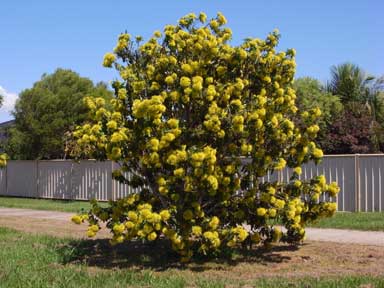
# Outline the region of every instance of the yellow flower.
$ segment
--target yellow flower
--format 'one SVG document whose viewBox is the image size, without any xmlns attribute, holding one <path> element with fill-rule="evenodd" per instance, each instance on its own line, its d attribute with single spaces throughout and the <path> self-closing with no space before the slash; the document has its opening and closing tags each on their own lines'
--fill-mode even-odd
<svg viewBox="0 0 384 288">
<path fill-rule="evenodd" d="M 167 76 L 165 79 L 166 84 L 171 85 L 174 83 L 174 78 L 171 76 Z"/>
<path fill-rule="evenodd" d="M 268 210 L 268 215 L 272 218 L 276 217 L 277 212 L 276 209 L 272 208 Z"/>
<path fill-rule="evenodd" d="M 294 182 L 294 186 L 297 188 L 301 187 L 302 183 L 300 180 L 295 180 Z"/>
<path fill-rule="evenodd" d="M 265 82 L 270 83 L 271 83 L 271 78 L 269 76 L 265 76 L 263 79 Z"/>
<path fill-rule="evenodd" d="M 205 13 L 201 12 L 199 15 L 199 19 L 203 24 L 207 19 L 207 15 Z"/>
<path fill-rule="evenodd" d="M 99 226 L 97 225 L 91 225 L 88 229 L 96 233 L 97 232 L 99 231 Z"/>
<path fill-rule="evenodd" d="M 112 229 L 116 234 L 120 234 L 124 232 L 125 228 L 124 224 L 116 224 L 112 227 L 114 228 Z"/>
<path fill-rule="evenodd" d="M 134 222 L 136 222 L 138 218 L 138 216 L 136 212 L 132 211 L 128 211 L 127 215 L 130 220 Z"/>
<path fill-rule="evenodd" d="M 182 76 L 184 77 L 181 77 L 180 81 L 180 85 L 184 88 L 186 88 L 190 86 L 191 85 L 191 81 L 188 77 Z"/>
<path fill-rule="evenodd" d="M 171 216 L 169 211 L 167 210 L 163 210 L 159 213 L 163 221 L 166 221 L 170 219 L 170 215 Z"/>
<path fill-rule="evenodd" d="M 217 190 L 218 188 L 218 182 L 216 177 L 212 175 L 210 175 L 209 177 L 208 175 L 207 181 L 208 181 L 210 185 L 213 190 Z"/>
<path fill-rule="evenodd" d="M 157 237 L 157 236 L 156 232 L 151 232 L 147 237 L 148 240 L 150 241 L 154 241 Z"/>
<path fill-rule="evenodd" d="M 261 207 L 257 209 L 257 214 L 258 216 L 262 216 L 266 215 L 267 212 L 268 211 L 264 208 Z"/>
<path fill-rule="evenodd" d="M 96 234 L 94 231 L 90 230 L 88 230 L 86 234 L 87 234 L 87 236 L 91 238 L 95 236 Z"/>
<path fill-rule="evenodd" d="M 193 67 L 192 69 L 191 65 L 187 64 L 183 64 L 182 63 L 181 68 L 185 73 L 192 74 L 193 72 Z"/>
<path fill-rule="evenodd" d="M 210 231 L 207 231 L 203 233 L 204 238 L 210 239 L 214 238 L 214 234 Z"/>
<path fill-rule="evenodd" d="M 340 188 L 336 182 L 332 182 L 328 187 L 328 191 L 330 195 L 331 196 L 333 197 L 337 195 L 338 192 L 339 194 Z"/>
<path fill-rule="evenodd" d="M 176 166 L 178 162 L 178 159 L 176 155 L 174 154 L 170 154 L 172 155 L 169 155 L 167 159 L 167 163 L 170 165 Z"/>
<path fill-rule="evenodd" d="M 313 109 L 314 114 L 316 117 L 320 117 L 322 113 L 319 107 L 317 107 Z"/>
<path fill-rule="evenodd" d="M 217 216 L 213 216 L 209 223 L 209 227 L 213 229 L 216 229 L 220 222 L 220 220 Z"/>
<path fill-rule="evenodd" d="M 323 153 L 321 149 L 315 148 L 312 153 L 313 156 L 318 159 L 323 157 Z"/>
<path fill-rule="evenodd" d="M 167 123 L 168 124 L 170 128 L 177 128 L 179 124 L 179 120 L 174 118 L 172 118 L 168 120 Z"/>
<path fill-rule="evenodd" d="M 71 219 L 71 221 L 75 223 L 76 224 L 81 224 L 82 220 L 80 216 L 78 215 L 74 215 Z"/>
<path fill-rule="evenodd" d="M 309 127 L 308 126 L 307 131 L 308 133 L 313 134 L 317 133 L 320 129 L 318 125 L 313 125 Z"/>
<path fill-rule="evenodd" d="M 159 147 L 159 140 L 155 138 L 152 138 L 149 142 L 150 148 L 154 151 L 158 151 Z"/>
<path fill-rule="evenodd" d="M 131 229 L 136 226 L 135 225 L 133 222 L 129 221 L 125 222 L 125 226 L 127 229 Z"/>
<path fill-rule="evenodd" d="M 278 163 L 275 165 L 275 169 L 277 170 L 281 170 L 284 169 L 285 165 L 286 167 L 286 163 L 285 159 L 281 158 L 280 158 Z"/>
<path fill-rule="evenodd" d="M 108 129 L 115 130 L 117 129 L 117 125 L 116 121 L 112 120 L 108 122 L 107 125 Z"/>
<path fill-rule="evenodd" d="M 183 168 L 177 168 L 179 169 L 175 169 L 173 172 L 176 177 L 180 177 L 179 178 L 184 176 L 184 172 L 185 172 Z"/>
<path fill-rule="evenodd" d="M 223 25 L 227 23 L 227 21 L 225 17 L 222 13 L 219 12 L 217 16 L 217 19 L 220 25 Z"/>
<path fill-rule="evenodd" d="M 299 175 L 303 174 L 302 173 L 302 168 L 300 167 L 295 167 L 294 170 L 295 173 Z"/>
<path fill-rule="evenodd" d="M 199 226 L 192 226 L 192 234 L 196 236 L 200 236 L 202 233 L 202 228 Z"/>
<path fill-rule="evenodd" d="M 104 55 L 103 66 L 106 67 L 112 67 L 113 62 L 116 60 L 116 56 L 112 53 L 107 53 Z"/>
<path fill-rule="evenodd" d="M 247 52 L 245 50 L 241 49 L 239 51 L 239 57 L 242 59 L 246 59 L 247 57 Z"/>
</svg>

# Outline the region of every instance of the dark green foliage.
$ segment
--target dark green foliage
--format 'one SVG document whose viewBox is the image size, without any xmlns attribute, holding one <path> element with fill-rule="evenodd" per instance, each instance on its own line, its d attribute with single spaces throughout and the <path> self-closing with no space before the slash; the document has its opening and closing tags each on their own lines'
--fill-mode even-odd
<svg viewBox="0 0 384 288">
<path fill-rule="evenodd" d="M 318 80 L 308 77 L 300 78 L 296 80 L 294 85 L 296 90 L 298 108 L 305 109 L 319 107 L 323 113 L 319 123 L 320 129 L 318 136 L 318 144 L 323 150 L 325 154 L 373 153 L 380 152 L 384 152 L 384 77 L 378 78 L 369 75 L 357 65 L 350 63 L 345 63 L 331 67 L 331 78 L 325 87 Z"/>
<path fill-rule="evenodd" d="M 105 84 L 101 83 L 94 85 L 92 81 L 87 78 L 81 77 L 76 73 L 70 70 L 58 69 L 52 75 L 44 74 L 41 79 L 34 84 L 32 88 L 22 91 L 16 103 L 13 113 L 15 120 L 15 126 L 11 131 L 11 136 L 6 148 L 6 151 L 12 159 L 61 159 L 66 158 L 65 145 L 65 133 L 81 123 L 85 118 L 87 111 L 82 99 L 86 96 L 109 98 L 111 97 L 111 93 L 107 88 Z"/>
<path fill-rule="evenodd" d="M 300 111 L 307 111 L 315 107 L 319 107 L 322 113 L 322 114 L 319 120 L 320 131 L 318 135 L 318 140 L 321 144 L 326 137 L 326 128 L 334 121 L 335 117 L 341 113 L 343 109 L 343 106 L 341 102 L 339 97 L 328 92 L 324 88 L 320 82 L 316 79 L 309 77 L 303 77 L 295 80 L 294 85 L 296 92 L 297 99 L 296 103 Z"/>
</svg>

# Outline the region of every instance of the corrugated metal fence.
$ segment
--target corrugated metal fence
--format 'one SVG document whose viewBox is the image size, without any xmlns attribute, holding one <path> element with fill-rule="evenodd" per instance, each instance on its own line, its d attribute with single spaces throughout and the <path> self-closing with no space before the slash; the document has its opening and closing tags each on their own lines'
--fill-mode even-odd
<svg viewBox="0 0 384 288">
<path fill-rule="evenodd" d="M 118 164 L 109 161 L 101 162 L 90 160 L 85 160 L 78 163 L 68 160 L 58 160 L 56 161 L 9 161 L 5 169 L 0 170 L 0 195 L 27 197 L 82 200 L 88 200 L 94 198 L 103 201 L 111 199 L 115 200 L 129 194 L 132 190 L 129 186 L 123 185 L 112 179 L 111 174 Z M 321 164 L 317 165 L 310 163 L 304 165 L 301 179 L 307 179 L 324 173 L 328 181 L 336 181 L 342 189 L 336 199 L 339 211 L 384 211 L 384 154 L 357 154 L 355 155 L 333 155 L 325 156 Z M 278 174 L 268 176 L 267 178 L 287 181 L 292 173 L 291 169 L 286 169 Z"/>
</svg>

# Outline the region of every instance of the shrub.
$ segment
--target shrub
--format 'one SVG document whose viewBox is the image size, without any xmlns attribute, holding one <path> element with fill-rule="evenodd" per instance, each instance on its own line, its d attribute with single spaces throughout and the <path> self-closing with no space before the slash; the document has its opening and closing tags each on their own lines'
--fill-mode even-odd
<svg viewBox="0 0 384 288">
<path fill-rule="evenodd" d="M 95 200 L 90 214 L 73 216 L 76 223 L 89 222 L 88 236 L 94 236 L 99 229 L 99 221 L 104 221 L 113 234 L 112 244 L 138 238 L 152 241 L 164 237 L 170 240 L 174 249 L 187 261 L 195 253 L 219 252 L 239 244 L 268 243 L 279 241 L 298 242 L 304 238 L 306 223 L 319 217 L 332 215 L 336 208 L 334 203 L 318 201 L 323 192 L 335 197 L 339 189 L 336 183 L 327 184 L 323 175 L 306 182 L 298 180 L 302 164 L 311 160 L 319 162 L 323 154 L 313 141 L 319 129 L 315 122 L 321 111 L 316 108 L 299 114 L 295 105 L 295 92 L 291 87 L 295 70 L 294 49 L 279 53 L 275 51 L 279 38 L 278 30 L 274 31 L 264 40 L 247 38 L 240 46 L 230 46 L 231 30 L 224 27 L 226 20 L 222 14 L 208 22 L 202 12 L 197 18 L 193 13 L 181 18 L 177 26 L 167 25 L 162 35 L 158 30 L 149 41 L 142 44 L 140 36 L 132 40 L 129 34 L 121 34 L 114 52 L 105 54 L 104 67 L 116 67 L 123 81 L 114 81 L 115 98 L 111 102 L 112 110 L 106 109 L 103 99 L 85 99 L 91 111 L 89 123 L 77 129 L 74 135 L 84 152 L 100 160 L 110 159 L 121 164 L 121 168 L 113 172 L 115 179 L 132 186 L 138 191 L 127 197 L 111 203 L 109 208 L 101 208 Z M 259 178 L 287 167 L 295 168 L 289 183 L 263 182 Z M 292 117 L 302 117 L 302 127 L 295 127 Z M 287 229 L 283 232 L 272 224 L 281 222 Z M 128 171 L 132 176 L 130 180 L 124 177 Z"/>
</svg>

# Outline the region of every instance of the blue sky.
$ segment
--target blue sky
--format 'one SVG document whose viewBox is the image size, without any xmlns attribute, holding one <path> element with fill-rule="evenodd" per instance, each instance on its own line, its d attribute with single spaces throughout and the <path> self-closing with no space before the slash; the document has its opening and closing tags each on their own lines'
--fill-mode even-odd
<svg viewBox="0 0 384 288">
<path fill-rule="evenodd" d="M 233 44 L 239 44 L 245 37 L 255 37 L 262 38 L 275 28 L 279 29 L 282 35 L 279 49 L 284 50 L 291 47 L 297 50 L 297 76 L 311 76 L 325 82 L 328 78 L 330 66 L 348 61 L 354 62 L 372 74 L 378 76 L 384 74 L 384 62 L 382 54 L 384 50 L 383 23 L 384 0 L 363 1 L 339 0 L 291 0 L 271 0 L 267 1 L 255 0 L 181 0 L 145 1 L 113 0 L 109 1 L 93 0 L 72 0 L 60 1 L 36 0 L 32 1 L 6 0 L 0 2 L 0 93 L 6 96 L 4 106 L 0 110 L 0 121 L 11 119 L 9 112 L 18 94 L 24 89 L 28 88 L 45 73 L 50 73 L 59 67 L 71 69 L 95 81 L 108 81 L 116 77 L 115 73 L 101 66 L 103 55 L 114 47 L 117 36 L 124 31 L 134 35 L 150 36 L 154 30 L 160 30 L 164 25 L 176 23 L 179 18 L 187 13 L 204 11 L 211 18 L 220 10 L 228 20 L 228 25 L 233 31 Z"/>
</svg>

